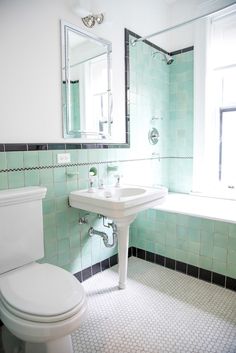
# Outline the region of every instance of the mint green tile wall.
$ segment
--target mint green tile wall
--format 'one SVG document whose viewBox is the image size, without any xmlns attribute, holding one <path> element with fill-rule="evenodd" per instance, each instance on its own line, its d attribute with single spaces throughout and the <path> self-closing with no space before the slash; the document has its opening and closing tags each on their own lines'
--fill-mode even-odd
<svg viewBox="0 0 236 353">
<path fill-rule="evenodd" d="M 162 56 L 158 55 L 153 55 L 157 50 L 142 42 L 138 42 L 135 46 L 130 46 L 130 89 L 129 93 L 130 99 L 131 131 L 131 148 L 130 152 L 133 156 L 141 158 L 149 158 L 166 155 L 167 151 L 167 145 L 165 135 L 167 130 L 169 115 L 169 71 L 168 67 L 163 60 Z M 151 169 L 140 168 L 140 164 L 136 166 L 140 169 L 130 170 L 130 179 L 139 181 L 143 180 L 150 185 L 161 184 L 166 184 L 168 160 L 163 160 L 160 162 L 155 158 L 151 163 Z M 157 128 L 160 134 L 160 138 L 157 145 L 150 145 L 148 138 L 148 133 L 152 127 Z"/>
<path fill-rule="evenodd" d="M 168 168 L 169 172 L 168 185 L 170 191 L 187 193 L 191 191 L 192 183 L 192 159 L 187 159 L 186 157 L 193 157 L 193 50 L 173 56 L 175 61 L 169 66 L 170 74 L 170 84 L 169 99 L 170 103 L 169 108 L 169 120 L 168 129 L 166 132 L 166 136 L 168 143 L 168 150 L 167 155 L 171 156 L 180 157 L 170 159 Z"/>
<path fill-rule="evenodd" d="M 167 185 L 170 191 L 187 193 L 191 190 L 192 180 L 193 133 L 193 50 L 180 54 L 174 55 L 174 61 L 171 65 L 167 65 L 160 54 L 155 55 L 156 50 L 148 44 L 139 41 L 135 46 L 130 46 L 130 102 L 131 124 L 131 152 L 135 150 L 134 156 L 138 154 L 147 158 L 154 156 L 168 157 L 168 159 L 163 158 L 160 163 L 158 160 L 153 161 L 152 175 L 149 179 L 150 185 L 161 184 Z M 153 127 L 158 129 L 160 136 L 158 144 L 154 146 L 150 145 L 148 138 L 148 131 Z"/>
<path fill-rule="evenodd" d="M 153 48 L 144 43 L 140 43 L 131 49 L 131 121 L 139 124 L 137 144 L 148 152 L 158 152 L 162 156 L 178 158 L 161 159 L 161 162 L 153 161 L 152 168 L 152 184 L 159 183 L 168 186 L 170 191 L 187 193 L 191 190 L 192 178 L 192 162 L 193 148 L 193 51 L 180 54 L 174 56 L 174 62 L 168 66 L 162 61 L 160 56 L 152 58 Z M 212 271 L 236 278 L 236 225 L 232 224 L 154 210 L 149 210 L 139 214 L 131 227 L 131 242 L 133 246 L 174 259 L 181 261 Z M 161 138 L 156 148 L 146 146 L 147 141 L 141 135 L 153 124 L 158 128 Z M 149 122 L 152 116 L 164 118 Z M 142 100 L 141 93 L 149 98 Z"/>
<path fill-rule="evenodd" d="M 83 216 L 85 212 L 71 208 L 68 204 L 68 196 L 70 191 L 82 188 L 88 187 L 88 176 L 89 168 L 94 164 L 88 165 L 74 166 L 70 167 L 58 166 L 56 161 L 57 154 L 66 151 L 28 151 L 26 152 L 4 152 L 0 153 L 0 170 L 23 168 L 37 168 L 32 170 L 22 170 L 16 171 L 0 172 L 0 190 L 27 186 L 42 185 L 47 187 L 47 192 L 46 197 L 43 201 L 44 238 L 45 246 L 45 256 L 42 262 L 47 262 L 58 265 L 72 272 L 77 272 L 83 269 L 107 258 L 117 253 L 117 247 L 111 248 L 106 248 L 99 237 L 90 238 L 87 233 L 90 226 L 93 226 L 99 229 L 103 229 L 102 221 L 94 214 L 88 215 L 88 224 L 82 225 L 78 223 L 79 217 Z M 114 151 L 109 155 L 109 151 L 93 150 L 70 150 L 71 158 L 71 163 L 87 163 L 108 160 L 114 156 Z M 107 163 L 94 165 L 98 168 L 98 177 L 103 178 L 105 182 L 110 179 L 107 170 Z M 66 172 L 79 172 L 79 175 L 68 176 Z M 111 182 L 114 183 L 114 177 L 110 176 Z M 112 231 L 108 231 L 110 236 Z"/>
<path fill-rule="evenodd" d="M 227 223 L 179 214 L 165 212 L 154 210 L 148 210 L 138 215 L 137 219 L 131 228 L 132 245 L 139 248 L 152 252 L 180 261 L 231 277 L 236 279 L 236 224 Z"/>
</svg>

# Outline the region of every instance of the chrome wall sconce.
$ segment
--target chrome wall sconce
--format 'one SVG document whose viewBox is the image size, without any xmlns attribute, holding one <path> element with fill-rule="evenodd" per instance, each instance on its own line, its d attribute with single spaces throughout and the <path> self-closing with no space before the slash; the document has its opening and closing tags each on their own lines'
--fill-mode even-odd
<svg viewBox="0 0 236 353">
<path fill-rule="evenodd" d="M 86 27 L 91 28 L 97 23 L 97 24 L 101 24 L 103 22 L 104 18 L 104 17 L 103 13 L 99 13 L 101 14 L 93 15 L 89 15 L 85 17 L 83 17 L 81 18 L 83 23 Z"/>
</svg>

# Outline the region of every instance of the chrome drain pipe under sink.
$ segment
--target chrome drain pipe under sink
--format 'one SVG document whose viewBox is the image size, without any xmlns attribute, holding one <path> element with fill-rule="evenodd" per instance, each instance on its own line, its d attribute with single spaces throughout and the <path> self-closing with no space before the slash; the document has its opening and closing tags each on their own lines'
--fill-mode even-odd
<svg viewBox="0 0 236 353">
<path fill-rule="evenodd" d="M 100 231 L 97 230 L 92 227 L 90 227 L 88 231 L 88 235 L 91 237 L 95 235 L 101 236 L 103 240 L 104 246 L 110 248 L 116 245 L 117 241 L 117 227 L 115 223 L 113 221 L 112 223 L 108 223 L 108 226 L 111 227 L 112 227 L 112 243 L 109 243 L 109 239 L 108 235 L 104 232 Z"/>
</svg>

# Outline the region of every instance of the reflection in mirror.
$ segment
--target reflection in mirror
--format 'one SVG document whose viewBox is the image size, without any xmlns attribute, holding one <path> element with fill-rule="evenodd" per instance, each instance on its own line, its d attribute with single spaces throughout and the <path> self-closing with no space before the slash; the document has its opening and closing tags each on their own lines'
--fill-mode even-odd
<svg viewBox="0 0 236 353">
<path fill-rule="evenodd" d="M 63 109 L 63 132 L 65 138 L 80 138 L 92 141 L 99 141 L 111 138 L 112 110 L 111 75 L 111 43 L 68 23 L 61 21 L 62 59 L 62 87 Z"/>
</svg>

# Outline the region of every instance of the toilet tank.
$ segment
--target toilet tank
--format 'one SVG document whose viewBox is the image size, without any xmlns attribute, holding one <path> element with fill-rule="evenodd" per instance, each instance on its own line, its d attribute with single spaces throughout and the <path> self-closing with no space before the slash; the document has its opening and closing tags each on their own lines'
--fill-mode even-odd
<svg viewBox="0 0 236 353">
<path fill-rule="evenodd" d="M 14 189 L 0 191 L 0 274 L 42 258 L 44 255 L 43 228 L 42 201 L 46 194 L 46 187 L 29 187 Z"/>
</svg>

